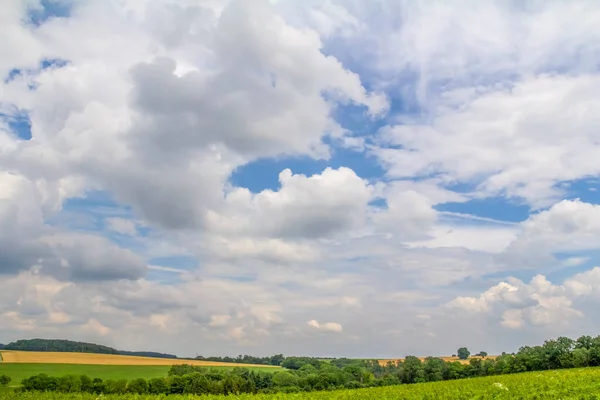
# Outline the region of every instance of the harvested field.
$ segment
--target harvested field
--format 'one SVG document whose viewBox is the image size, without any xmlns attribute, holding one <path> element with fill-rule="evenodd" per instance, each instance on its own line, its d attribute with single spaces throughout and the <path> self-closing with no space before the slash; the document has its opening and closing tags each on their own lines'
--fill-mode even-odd
<svg viewBox="0 0 600 400">
<path fill-rule="evenodd" d="M 443 357 L 437 357 L 435 358 L 440 358 L 445 361 L 448 362 L 453 362 L 458 361 L 462 364 L 468 364 L 471 359 L 482 359 L 481 357 L 477 356 L 469 357 L 469 359 L 465 360 L 461 360 L 457 357 L 445 356 L 441 356 Z M 404 361 L 404 359 L 381 359 L 377 361 L 379 362 L 379 364 L 383 366 L 387 365 L 388 362 L 392 362 L 396 364 L 400 361 Z M 484 358 L 487 359 L 494 359 L 498 356 L 488 356 Z M 419 357 L 420 361 L 424 361 L 427 357 Z"/>
<path fill-rule="evenodd" d="M 2 363 L 26 363 L 31 364 L 35 363 L 50 364 L 74 364 L 97 365 L 115 365 L 166 366 L 182 364 L 211 367 L 243 367 L 278 368 L 280 367 L 248 364 L 238 364 L 218 362 L 178 359 L 170 359 L 130 356 L 115 355 L 88 353 L 62 352 L 38 352 L 16 351 L 1 351 Z"/>
</svg>

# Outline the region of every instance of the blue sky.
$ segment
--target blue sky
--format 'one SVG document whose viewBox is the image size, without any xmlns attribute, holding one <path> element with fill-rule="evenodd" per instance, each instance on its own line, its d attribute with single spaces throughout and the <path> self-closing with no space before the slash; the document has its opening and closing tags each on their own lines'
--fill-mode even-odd
<svg viewBox="0 0 600 400">
<path fill-rule="evenodd" d="M 0 337 L 13 340 L 30 334 L 96 341 L 122 348 L 156 350 L 180 354 L 290 354 L 389 357 L 407 354 L 451 354 L 464 344 L 491 352 L 509 351 L 559 335 L 579 336 L 589 329 L 600 290 L 599 252 L 600 228 L 597 97 L 600 86 L 597 51 L 599 7 L 590 1 L 585 8 L 554 2 L 458 4 L 450 8 L 431 0 L 418 3 L 291 0 L 246 2 L 225 0 L 199 5 L 193 1 L 140 3 L 42 1 L 35 8 L 14 0 L 0 6 L 10 17 L 0 30 L 7 42 L 0 49 L 0 233 L 0 251 L 10 262 L 0 263 L 0 273 L 10 289 L 0 295 Z M 29 319 L 27 303 L 45 311 Z"/>
</svg>

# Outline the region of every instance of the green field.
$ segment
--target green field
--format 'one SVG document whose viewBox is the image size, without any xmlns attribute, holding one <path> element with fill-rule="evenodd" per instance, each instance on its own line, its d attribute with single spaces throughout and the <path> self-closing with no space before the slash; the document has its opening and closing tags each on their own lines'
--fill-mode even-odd
<svg viewBox="0 0 600 400">
<path fill-rule="evenodd" d="M 209 396 L 192 396 L 188 395 L 176 396 L 105 395 L 102 399 L 165 399 L 178 400 L 195 398 L 209 400 L 223 399 L 258 400 L 294 399 L 301 400 L 369 400 L 374 399 L 389 400 L 394 399 L 413 400 L 436 399 L 447 400 L 480 399 L 531 399 L 544 400 L 548 399 L 579 400 L 600 399 L 600 368 L 576 369 L 527 373 L 429 383 L 382 387 L 381 388 L 288 394 L 282 393 L 271 395 Z M 23 394 L 0 392 L 0 400 L 14 399 L 19 400 L 95 400 L 99 396 L 90 394 L 27 393 Z"/>
<path fill-rule="evenodd" d="M 92 378 L 111 379 L 124 379 L 131 380 L 137 378 L 151 379 L 157 377 L 165 377 L 171 366 L 149 366 L 139 365 L 133 366 L 111 365 L 92 365 L 72 364 L 6 363 L 0 363 L 0 375 L 6 375 L 12 378 L 11 386 L 19 386 L 21 380 L 42 373 L 53 376 L 76 375 L 87 375 Z M 248 369 L 259 371 L 270 372 L 274 372 L 280 369 L 270 368 L 252 367 Z M 230 367 L 209 367 L 216 369 L 225 369 L 236 368 L 235 363 Z M 186 362 L 183 359 L 182 364 Z"/>
<path fill-rule="evenodd" d="M 53 376 L 61 376 L 74 374 L 79 375 L 87 375 L 93 378 L 110 379 L 125 379 L 129 380 L 141 377 L 147 379 L 166 376 L 170 366 L 126 366 L 104 365 L 57 364 L 37 364 L 15 363 L 0 363 L 0 375 L 6 375 L 12 378 L 12 385 L 17 385 L 25 378 L 42 373 Z"/>
</svg>

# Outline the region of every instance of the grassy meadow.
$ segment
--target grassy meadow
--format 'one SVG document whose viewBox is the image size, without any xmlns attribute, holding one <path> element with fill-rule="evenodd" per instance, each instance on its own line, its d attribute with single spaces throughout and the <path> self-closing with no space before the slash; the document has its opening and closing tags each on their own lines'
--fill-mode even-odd
<svg viewBox="0 0 600 400">
<path fill-rule="evenodd" d="M 207 395 L 200 396 L 186 395 L 155 396 L 151 395 L 105 395 L 101 399 L 110 400 L 145 399 L 149 400 L 160 399 L 179 400 L 195 398 L 209 400 L 223 399 L 240 400 L 274 400 L 285 399 L 308 400 L 369 400 L 373 399 L 386 400 L 398 399 L 409 400 L 421 400 L 425 399 L 438 400 L 489 399 L 585 400 L 600 399 L 600 368 L 583 368 L 577 369 L 561 370 L 515 374 L 429 383 L 391 386 L 378 388 L 345 390 L 326 392 L 311 392 L 291 394 L 281 393 L 270 395 L 232 395 L 227 397 Z M 91 394 L 29 393 L 16 393 L 0 392 L 0 400 L 96 400 L 99 396 Z"/>
<path fill-rule="evenodd" d="M 125 379 L 129 380 L 139 378 L 149 379 L 153 378 L 166 376 L 170 366 L 136 365 L 96 365 L 74 364 L 53 364 L 31 363 L 0 363 L 0 375 L 6 375 L 12 378 L 11 386 L 18 386 L 21 380 L 42 373 L 53 376 L 76 375 L 87 375 L 94 378 L 109 379 Z"/>
</svg>

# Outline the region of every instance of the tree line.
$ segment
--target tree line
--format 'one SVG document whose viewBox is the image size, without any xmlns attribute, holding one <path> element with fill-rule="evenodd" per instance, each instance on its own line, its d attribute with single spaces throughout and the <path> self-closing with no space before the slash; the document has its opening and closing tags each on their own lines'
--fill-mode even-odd
<svg viewBox="0 0 600 400">
<path fill-rule="evenodd" d="M 576 340 L 563 337 L 546 341 L 542 346 L 522 346 L 517 353 L 504 353 L 496 358 L 471 358 L 468 363 L 448 362 L 436 357 L 428 357 L 423 361 L 415 356 L 409 356 L 397 363 L 392 362 L 382 365 L 376 360 L 361 360 L 342 358 L 325 360 L 306 357 L 285 357 L 281 364 L 286 369 L 275 372 L 252 371 L 246 368 L 235 368 L 226 370 L 187 365 L 173 365 L 165 378 L 123 380 L 110 380 L 92 379 L 86 376 L 53 377 L 42 374 L 23 380 L 21 390 L 33 391 L 85 392 L 110 394 L 133 393 L 176 394 L 210 394 L 298 392 L 303 391 L 328 390 L 407 384 L 533 371 L 592 366 L 600 366 L 600 337 L 583 336 Z"/>
<path fill-rule="evenodd" d="M 142 351 L 128 351 L 120 350 L 110 347 L 91 343 L 81 342 L 59 339 L 23 339 L 4 345 L 0 345 L 0 350 L 31 351 L 68 352 L 77 352 L 88 353 L 105 354 L 124 355 L 174 359 L 179 358 L 175 355 L 156 352 Z"/>
<path fill-rule="evenodd" d="M 279 354 L 271 356 L 263 357 L 259 357 L 248 355 L 239 355 L 236 357 L 231 357 L 227 356 L 223 357 L 216 357 L 212 356 L 206 357 L 202 356 L 198 356 L 194 358 L 195 360 L 208 361 L 231 363 L 264 365 L 281 366 L 285 358 L 282 354 Z"/>
</svg>

